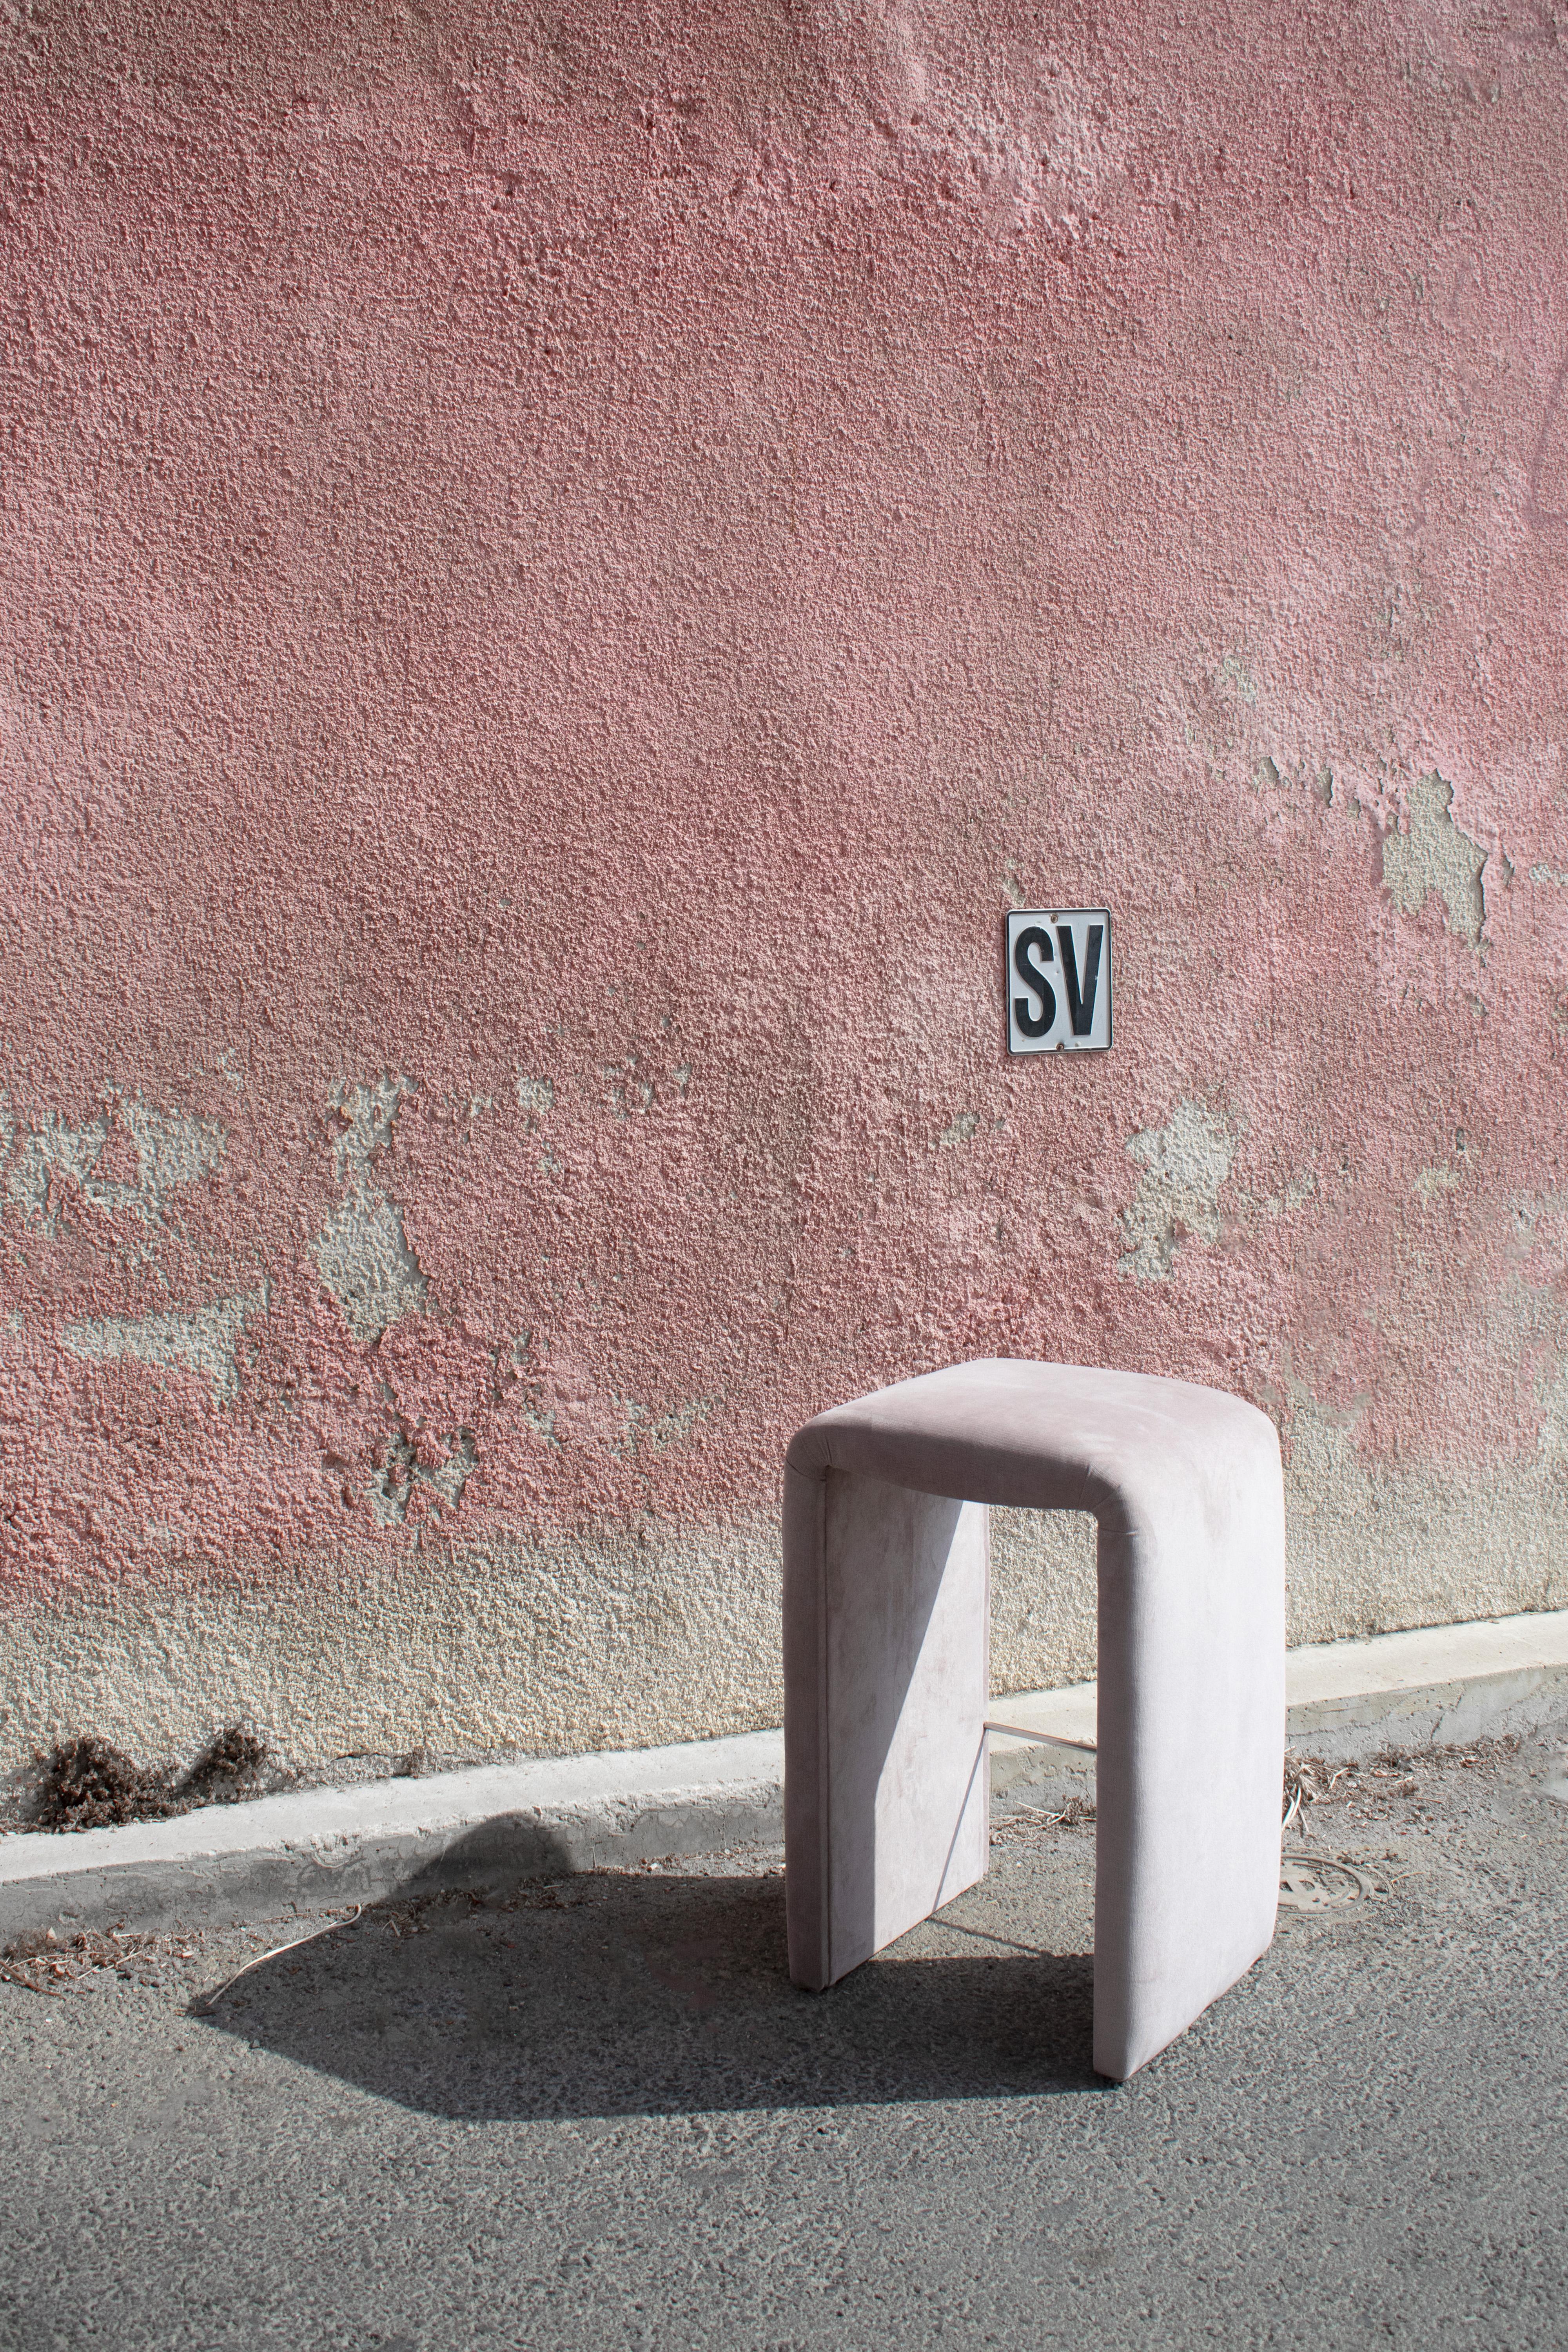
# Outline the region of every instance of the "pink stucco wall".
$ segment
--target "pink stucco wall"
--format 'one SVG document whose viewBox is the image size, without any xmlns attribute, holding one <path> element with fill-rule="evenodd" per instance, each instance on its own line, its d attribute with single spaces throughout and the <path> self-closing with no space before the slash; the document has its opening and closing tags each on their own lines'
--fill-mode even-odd
<svg viewBox="0 0 1568 2352">
<path fill-rule="evenodd" d="M 769 1519 L 784 1435 L 821 1404 L 973 1350 L 1181 1371 L 1274 1409 L 1289 1452 L 1297 1636 L 1568 1601 L 1568 1196 L 1560 1109 L 1568 1009 L 1568 46 L 1539 6 L 1088 6 L 697 7 L 160 9 L 112 0 L 5 31 L 0 924 L 0 1575 L 13 1642 L 0 1710 L 7 1752 L 91 1714 L 153 1748 L 246 1703 L 300 1742 L 585 1743 L 768 1720 L 776 1683 Z M 1110 904 L 1117 925 L 1116 1046 L 1109 1055 L 1009 1063 L 1002 1051 L 999 925 L 1009 904 Z M 1033 1594 L 1016 1601 L 1016 1677 L 1072 1671 Z"/>
</svg>

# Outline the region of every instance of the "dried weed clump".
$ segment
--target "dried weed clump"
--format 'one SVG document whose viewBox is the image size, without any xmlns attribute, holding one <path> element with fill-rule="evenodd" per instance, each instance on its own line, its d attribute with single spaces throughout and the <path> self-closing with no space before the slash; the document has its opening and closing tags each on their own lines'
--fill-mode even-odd
<svg viewBox="0 0 1568 2352">
<path fill-rule="evenodd" d="M 169 1774 L 140 1766 L 107 1742 L 88 1735 L 57 1746 L 45 1762 L 36 1819 L 37 1827 L 47 1830 L 78 1830 L 165 1817 L 174 1811 Z"/>
<path fill-rule="evenodd" d="M 1407 1801 L 1421 1796 L 1423 1784 L 1415 1768 L 1425 1774 L 1453 1767 L 1491 1772 L 1518 1750 L 1521 1740 L 1517 1733 L 1475 1740 L 1466 1745 L 1428 1746 L 1411 1749 L 1386 1747 L 1367 1765 L 1353 1758 L 1333 1765 L 1316 1756 L 1286 1755 L 1283 1792 L 1283 1826 L 1299 1820 L 1302 1835 L 1313 1834 L 1306 1817 L 1306 1808 L 1343 1802 L 1353 1811 L 1365 1811 L 1394 1799 Z"/>
<path fill-rule="evenodd" d="M 270 1759 L 266 1743 L 241 1727 L 232 1727 L 217 1735 L 186 1773 L 179 1775 L 170 1767 L 142 1767 L 108 1742 L 88 1733 L 58 1745 L 38 1762 L 43 1769 L 32 1826 L 45 1831 L 71 1832 L 167 1818 L 212 1803 L 239 1801 L 264 1793 L 271 1777 L 266 1771 Z"/>
<path fill-rule="evenodd" d="M 0 1978 L 37 1993 L 57 1999 L 86 1991 L 96 1973 L 111 1972 L 124 1981 L 156 1986 L 170 1965 L 195 1958 L 192 1947 L 176 1936 L 127 1933 L 121 1928 L 80 1932 L 62 1938 L 53 1927 L 25 1934 L 0 1949 Z"/>
<path fill-rule="evenodd" d="M 994 1847 L 1032 1841 L 1053 1828 L 1074 1828 L 1096 1822 L 1096 1804 L 1071 1795 L 1058 1810 L 1037 1806 L 1017 1806 L 992 1821 L 989 1843 Z"/>
</svg>

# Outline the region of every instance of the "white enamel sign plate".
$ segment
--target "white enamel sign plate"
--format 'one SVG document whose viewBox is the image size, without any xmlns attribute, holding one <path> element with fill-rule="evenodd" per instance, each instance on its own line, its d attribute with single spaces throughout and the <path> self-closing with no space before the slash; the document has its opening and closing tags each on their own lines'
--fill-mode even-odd
<svg viewBox="0 0 1568 2352">
<path fill-rule="evenodd" d="M 1009 1053 L 1016 1054 L 1109 1048 L 1112 1040 L 1110 919 L 1107 909 L 1016 910 L 1006 917 L 1005 980 Z"/>
</svg>

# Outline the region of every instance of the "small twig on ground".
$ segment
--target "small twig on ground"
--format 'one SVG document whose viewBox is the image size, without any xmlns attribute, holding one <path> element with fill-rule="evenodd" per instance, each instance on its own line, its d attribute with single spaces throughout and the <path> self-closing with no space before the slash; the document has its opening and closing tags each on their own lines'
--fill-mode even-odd
<svg viewBox="0 0 1568 2352">
<path fill-rule="evenodd" d="M 1016 1807 L 993 1822 L 990 1840 L 993 1844 L 1016 1842 L 1022 1837 L 1058 1826 L 1072 1827 L 1093 1822 L 1096 1817 L 1094 1805 L 1075 1797 L 1068 1800 L 1062 1811 L 1051 1811 L 1040 1807 Z"/>
<path fill-rule="evenodd" d="M 342 1927 L 353 1924 L 361 1915 L 363 1906 L 355 1905 L 346 1918 L 331 1920 L 321 1927 L 257 1956 L 237 1970 L 201 2003 L 193 2005 L 196 2014 L 211 2014 L 219 2000 L 247 1975 L 265 1962 L 321 1937 Z"/>
<path fill-rule="evenodd" d="M 9 1966 L 0 1962 L 0 1977 L 21 1987 L 44 1996 L 57 1999 L 65 1997 L 61 1988 L 38 1983 Z"/>
</svg>

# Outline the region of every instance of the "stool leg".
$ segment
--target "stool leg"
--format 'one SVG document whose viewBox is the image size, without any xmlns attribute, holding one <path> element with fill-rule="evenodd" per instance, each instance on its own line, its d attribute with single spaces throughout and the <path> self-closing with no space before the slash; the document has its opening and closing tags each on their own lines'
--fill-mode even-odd
<svg viewBox="0 0 1568 2352">
<path fill-rule="evenodd" d="M 1284 1718 L 1284 1525 L 1278 1449 L 1268 1425 L 1243 1429 L 1232 1454 L 1213 1447 L 1179 1475 L 1168 1465 L 1148 1492 L 1127 1489 L 1118 1508 L 1101 1511 L 1099 1553 L 1099 1726 L 1093 2063 L 1100 2074 L 1124 2080 L 1180 2033 L 1247 1971 L 1273 1938 L 1279 1885 Z"/>
<path fill-rule="evenodd" d="M 830 1984 L 984 1875 L 989 1853 L 989 1774 L 984 1727 L 989 1691 L 989 1532 L 986 1508 L 837 1471 L 822 1480 L 792 1482 L 816 1495 L 785 1494 L 786 1893 L 792 1977 L 816 1989 Z"/>
</svg>

